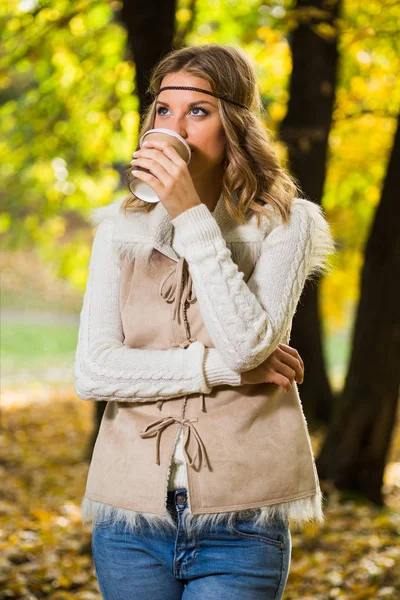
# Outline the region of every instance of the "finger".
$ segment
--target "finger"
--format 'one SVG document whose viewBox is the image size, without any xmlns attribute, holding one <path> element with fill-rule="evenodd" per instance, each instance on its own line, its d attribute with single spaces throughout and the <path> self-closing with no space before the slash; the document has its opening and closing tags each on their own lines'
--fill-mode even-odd
<svg viewBox="0 0 400 600">
<path fill-rule="evenodd" d="M 289 366 L 284 362 L 282 362 L 276 359 L 270 366 L 270 370 L 287 379 L 292 383 L 296 377 L 301 375 L 301 371 L 298 372 L 293 368 Z"/>
<path fill-rule="evenodd" d="M 137 178 L 149 184 L 151 188 L 155 191 L 157 195 L 160 195 L 161 190 L 162 192 L 163 187 L 161 183 L 156 177 L 149 173 L 142 171 L 136 170 L 132 170 L 132 175 Z"/>
<path fill-rule="evenodd" d="M 302 365 L 303 369 L 304 367 L 304 363 L 300 355 L 296 349 L 286 344 L 280 343 L 279 346 L 283 351 L 288 353 L 295 357 L 299 360 Z"/>
<path fill-rule="evenodd" d="M 147 148 L 145 149 L 153 148 L 161 150 L 172 162 L 178 166 L 182 166 L 182 164 L 186 165 L 186 163 L 181 157 L 177 151 L 170 143 L 166 141 L 156 140 L 148 140 L 143 143 L 142 149 Z"/>
<path fill-rule="evenodd" d="M 287 392 L 291 389 L 291 382 L 287 378 L 282 375 L 278 373 L 275 373 L 274 375 L 270 377 L 268 381 L 272 383 L 274 383 L 280 386 L 281 387 Z"/>
<path fill-rule="evenodd" d="M 157 148 L 150 148 L 146 147 L 139 150 L 134 153 L 133 158 L 131 165 L 136 163 L 134 161 L 144 158 L 150 159 L 156 162 L 164 167 L 166 173 L 175 173 L 177 170 L 177 166 L 169 157 L 165 155 L 161 149 Z"/>
<path fill-rule="evenodd" d="M 304 371 L 301 364 L 297 358 L 290 353 L 286 352 L 282 349 L 278 348 L 273 360 L 271 360 L 270 366 L 279 371 L 283 370 L 284 366 L 294 372 L 297 383 L 302 383 L 304 376 Z M 286 375 L 288 371 L 284 370 L 284 374 Z"/>
<path fill-rule="evenodd" d="M 302 367 L 302 368 L 304 372 L 304 364 L 303 360 L 297 350 L 294 348 L 280 342 L 279 347 L 279 348 L 285 352 L 292 355 L 293 356 L 298 359 Z"/>
<path fill-rule="evenodd" d="M 164 166 L 154 160 L 145 157 L 137 158 L 133 164 L 134 168 L 138 165 L 149 170 L 164 186 L 169 186 L 172 182 L 172 178 L 170 174 L 165 170 Z"/>
</svg>

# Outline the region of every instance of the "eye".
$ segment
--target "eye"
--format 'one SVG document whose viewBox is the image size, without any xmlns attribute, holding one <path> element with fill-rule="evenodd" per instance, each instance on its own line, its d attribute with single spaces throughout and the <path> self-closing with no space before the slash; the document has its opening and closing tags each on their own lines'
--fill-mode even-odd
<svg viewBox="0 0 400 600">
<path fill-rule="evenodd" d="M 195 110 L 199 110 L 203 111 L 204 116 L 205 115 L 209 114 L 207 110 L 201 107 L 192 107 L 192 111 Z"/>
<path fill-rule="evenodd" d="M 208 115 L 209 113 L 207 110 L 201 107 L 192 107 L 191 111 L 195 111 L 199 110 L 203 111 L 203 116 Z M 159 111 L 166 109 L 164 110 L 168 110 L 167 107 L 161 106 L 157 109 L 157 114 L 163 116 L 166 114 Z M 197 114 L 199 114 L 198 112 Z"/>
</svg>

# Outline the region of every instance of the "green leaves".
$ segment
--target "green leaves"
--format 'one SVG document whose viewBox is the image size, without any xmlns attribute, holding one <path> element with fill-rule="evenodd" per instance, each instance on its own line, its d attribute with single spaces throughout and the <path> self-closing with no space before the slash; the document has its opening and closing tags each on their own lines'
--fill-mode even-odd
<svg viewBox="0 0 400 600">
<path fill-rule="evenodd" d="M 5 141 L 0 144 L 0 193 L 6 216 L 1 218 L 3 230 L 12 219 L 15 227 L 8 228 L 9 238 L 7 243 L 51 245 L 70 224 L 74 212 L 85 215 L 92 205 L 109 202 L 120 184 L 119 171 L 125 166 L 135 142 L 137 118 L 137 103 L 132 95 L 134 84 L 134 66 L 123 58 L 126 41 L 125 29 L 113 22 L 114 16 L 108 1 L 71 3 L 56 1 L 48 4 L 20 3 L 24 10 L 4 6 L 0 17 L 3 33 L 3 54 L 0 59 L 3 70 L 0 80 L 0 138 Z M 60 271 L 65 270 L 60 262 Z"/>
</svg>

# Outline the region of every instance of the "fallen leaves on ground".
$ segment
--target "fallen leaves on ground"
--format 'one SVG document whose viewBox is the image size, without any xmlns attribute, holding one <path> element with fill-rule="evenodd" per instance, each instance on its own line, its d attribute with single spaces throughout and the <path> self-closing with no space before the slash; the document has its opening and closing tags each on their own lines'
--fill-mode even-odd
<svg viewBox="0 0 400 600">
<path fill-rule="evenodd" d="M 30 388 L 3 390 L 0 435 L 1 452 L 0 467 L 1 480 L 0 495 L 0 597 L 30 600 L 45 598 L 52 600 L 101 600 L 91 556 L 91 525 L 82 525 L 80 506 L 84 491 L 88 466 L 83 458 L 92 428 L 93 403 L 78 400 L 72 386 L 46 387 L 38 385 Z M 396 599 L 400 592 L 400 563 L 399 462 L 388 464 L 385 487 L 391 505 L 381 509 L 367 502 L 353 501 L 341 502 L 338 492 L 330 492 L 325 505 L 326 523 L 322 526 L 310 524 L 300 530 L 292 528 L 292 559 L 288 582 L 284 596 L 284 600 L 327 600 L 333 598 L 359 600 Z M 398 448 L 391 454 L 398 460 Z"/>
</svg>

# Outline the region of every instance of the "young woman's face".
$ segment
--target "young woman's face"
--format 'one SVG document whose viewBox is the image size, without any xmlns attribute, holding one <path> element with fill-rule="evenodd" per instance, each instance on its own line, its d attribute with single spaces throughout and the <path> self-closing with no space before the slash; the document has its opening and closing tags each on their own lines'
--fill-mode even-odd
<svg viewBox="0 0 400 600">
<path fill-rule="evenodd" d="M 157 96 L 156 112 L 154 128 L 161 127 L 171 129 L 183 137 L 189 145 L 192 151 L 191 161 L 188 166 L 191 176 L 195 178 L 219 170 L 225 156 L 225 134 L 218 111 L 217 100 L 214 96 L 191 90 L 164 90 Z M 160 87 L 169 86 L 190 86 L 212 91 L 209 82 L 202 78 L 183 72 L 167 74 L 163 79 Z"/>
</svg>

